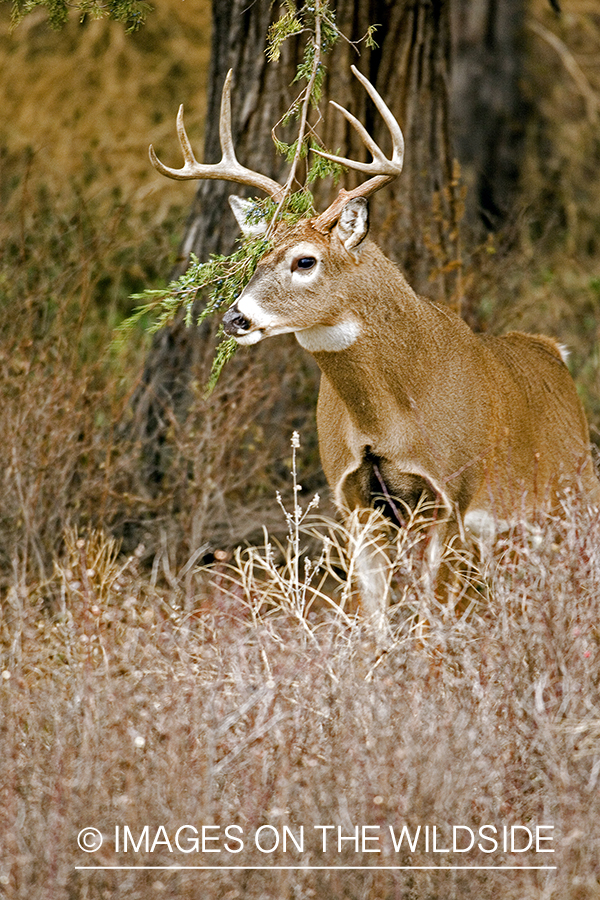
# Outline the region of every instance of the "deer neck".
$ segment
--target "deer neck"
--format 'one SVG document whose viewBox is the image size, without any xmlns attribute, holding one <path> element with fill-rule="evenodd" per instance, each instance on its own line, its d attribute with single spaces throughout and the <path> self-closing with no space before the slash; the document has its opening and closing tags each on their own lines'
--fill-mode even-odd
<svg viewBox="0 0 600 900">
<path fill-rule="evenodd" d="M 386 278 L 363 278 L 356 294 L 361 301 L 345 305 L 346 313 L 337 323 L 329 326 L 317 326 L 295 334 L 297 339 L 314 357 L 324 375 L 344 403 L 357 426 L 366 433 L 372 434 L 379 431 L 388 409 L 411 408 L 414 402 L 414 393 L 418 386 L 414 384 L 415 359 L 429 352 L 431 329 L 435 327 L 431 314 L 435 307 L 415 294 L 395 266 L 384 258 Z"/>
</svg>

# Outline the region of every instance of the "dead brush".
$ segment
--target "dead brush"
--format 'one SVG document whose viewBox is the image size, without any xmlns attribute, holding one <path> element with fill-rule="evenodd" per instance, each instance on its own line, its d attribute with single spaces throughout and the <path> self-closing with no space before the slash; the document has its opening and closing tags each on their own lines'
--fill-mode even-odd
<svg viewBox="0 0 600 900">
<path fill-rule="evenodd" d="M 393 604 L 388 611 L 387 631 L 394 642 L 418 632 L 423 636 L 431 619 L 441 617 L 446 623 L 474 609 L 485 595 L 486 584 L 475 548 L 453 544 L 444 549 L 443 565 L 448 569 L 449 587 L 443 599 L 436 597 L 427 571 L 428 527 L 440 514 L 439 508 L 422 500 L 414 510 L 405 510 L 406 523 L 402 527 L 396 526 L 378 510 L 357 510 L 342 521 L 313 513 L 320 501 L 317 493 L 306 506 L 301 506 L 297 453 L 301 443 L 298 433 L 294 432 L 291 442 L 292 510 L 288 511 L 278 491 L 277 499 L 287 524 L 287 540 L 283 542 L 274 537 L 263 527 L 263 545 L 235 548 L 233 562 L 226 566 L 218 565 L 218 577 L 212 576 L 214 588 L 241 603 L 249 610 L 254 625 L 266 617 L 282 614 L 293 617 L 309 635 L 330 612 L 347 627 L 356 628 L 358 608 L 354 591 L 358 561 L 366 554 L 377 559 L 385 576 Z"/>
<path fill-rule="evenodd" d="M 405 603 L 415 603 L 427 621 L 426 635 L 407 628 L 389 651 L 374 661 L 366 629 L 347 614 L 289 615 L 291 588 L 274 611 L 260 603 L 264 569 L 249 575 L 250 598 L 215 587 L 230 604 L 230 615 L 204 623 L 200 604 L 210 585 L 197 588 L 198 616 L 183 609 L 180 585 L 151 586 L 152 575 L 143 566 L 116 555 L 116 545 L 97 532 L 71 532 L 58 563 L 55 587 L 65 584 L 65 604 L 72 604 L 73 624 L 44 614 L 31 596 L 23 596 L 18 617 L 4 604 L 0 614 L 0 734 L 3 756 L 0 814 L 0 883 L 10 900 L 60 900 L 84 895 L 97 900 L 122 894 L 137 900 L 154 893 L 190 898 L 239 894 L 249 898 L 308 896 L 476 900 L 539 898 L 550 900 L 592 900 L 597 894 L 599 822 L 600 525 L 574 506 L 566 520 L 542 522 L 535 542 L 518 533 L 507 534 L 497 564 L 487 570 L 486 614 L 479 607 L 468 616 L 449 615 L 427 595 L 417 565 Z M 493 856 L 492 863 L 517 867 L 505 872 L 490 868 L 490 856 L 479 852 L 435 858 L 420 846 L 409 856 L 386 849 L 377 858 L 337 853 L 333 842 L 326 853 L 270 856 L 272 864 L 364 864 L 365 871 L 180 871 L 77 872 L 74 867 L 88 863 L 74 837 L 84 825 L 97 827 L 106 837 L 97 864 L 191 865 L 215 860 L 166 852 L 116 854 L 110 840 L 116 824 L 129 826 L 135 836 L 163 825 L 170 836 L 181 824 L 241 823 L 246 834 L 266 823 L 312 832 L 314 824 L 340 824 L 348 835 L 357 824 L 415 828 L 542 823 L 554 828 L 552 859 L 510 853 Z M 486 865 L 483 871 L 443 870 L 383 871 L 380 865 L 440 865 Z M 100 598 L 103 612 L 122 610 L 122 617 L 100 626 L 83 615 Z M 218 858 L 234 865 L 264 865 L 266 859 L 249 846 L 242 856 Z M 550 873 L 528 870 L 524 864 L 550 861 L 558 867 Z M 303 522 L 299 543 L 308 542 L 314 522 Z M 252 599 L 256 617 L 237 614 Z M 301 558 L 285 577 L 304 573 Z M 90 594 L 86 599 L 83 572 L 88 571 Z"/>
<path fill-rule="evenodd" d="M 121 552 L 121 542 L 108 534 L 102 529 L 92 529 L 86 533 L 72 527 L 65 531 L 63 553 L 54 561 L 54 577 L 45 588 L 53 613 L 58 619 L 83 626 L 84 630 L 92 623 L 96 626 L 110 626 L 119 616 L 120 612 L 143 606 L 143 592 L 138 592 L 140 577 L 140 559 L 145 551 L 144 545 L 139 545 L 134 553 L 124 556 Z"/>
<path fill-rule="evenodd" d="M 295 431 L 291 439 L 292 459 L 291 466 L 293 507 L 291 512 L 287 510 L 280 492 L 276 496 L 287 525 L 287 540 L 285 544 L 270 537 L 268 530 L 263 528 L 264 542 L 262 548 L 257 547 L 237 548 L 234 554 L 234 563 L 228 567 L 225 577 L 226 592 L 240 597 L 250 611 L 254 622 L 265 614 L 275 611 L 285 612 L 300 622 L 310 632 L 308 618 L 316 603 L 332 606 L 344 616 L 343 608 L 336 605 L 324 586 L 332 569 L 326 565 L 328 559 L 329 539 L 321 537 L 321 548 L 316 560 L 312 560 L 307 554 L 304 544 L 310 514 L 319 505 L 319 494 L 315 495 L 305 508 L 301 506 L 299 497 L 302 487 L 298 481 L 297 452 L 300 447 L 299 433 Z"/>
</svg>

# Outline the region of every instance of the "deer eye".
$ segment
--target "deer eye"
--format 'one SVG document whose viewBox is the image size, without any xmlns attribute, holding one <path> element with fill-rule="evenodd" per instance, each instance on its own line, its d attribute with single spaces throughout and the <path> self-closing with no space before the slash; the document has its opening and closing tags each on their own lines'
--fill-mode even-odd
<svg viewBox="0 0 600 900">
<path fill-rule="evenodd" d="M 298 270 L 307 270 L 311 268 L 315 265 L 317 261 L 314 257 L 310 256 L 305 256 L 303 257 L 299 257 L 294 259 L 291 266 L 291 271 L 294 272 Z"/>
</svg>

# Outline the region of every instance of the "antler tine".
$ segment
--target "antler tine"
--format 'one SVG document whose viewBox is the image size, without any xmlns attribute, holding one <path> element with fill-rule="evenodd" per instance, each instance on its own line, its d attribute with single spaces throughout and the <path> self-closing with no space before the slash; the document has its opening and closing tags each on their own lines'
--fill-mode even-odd
<svg viewBox="0 0 600 900">
<path fill-rule="evenodd" d="M 389 162 L 379 147 L 359 120 L 347 110 L 335 101 L 330 101 L 330 105 L 338 109 L 345 118 L 354 128 L 359 135 L 364 144 L 373 156 L 373 161 L 370 163 L 363 163 L 346 158 L 340 157 L 315 148 L 314 152 L 321 156 L 357 170 L 367 172 L 371 172 L 374 166 L 380 166 L 387 167 Z"/>
<path fill-rule="evenodd" d="M 225 180 L 247 185 L 258 189 L 271 196 L 274 200 L 278 199 L 284 189 L 281 184 L 266 176 L 240 165 L 236 157 L 233 142 L 231 126 L 231 86 L 233 74 L 229 69 L 222 92 L 219 128 L 222 158 L 218 164 L 201 164 L 195 158 L 183 121 L 183 106 L 180 106 L 177 118 L 177 132 L 184 159 L 184 166 L 178 170 L 168 167 L 159 160 L 151 144 L 149 150 L 150 160 L 155 169 L 165 176 L 178 180 L 201 179 Z"/>
<path fill-rule="evenodd" d="M 198 165 L 188 136 L 185 128 L 183 119 L 184 111 L 184 106 L 181 104 L 178 111 L 176 123 L 176 128 L 179 141 L 183 154 L 186 167 L 193 167 Z"/>
<path fill-rule="evenodd" d="M 233 77 L 233 70 L 229 69 L 223 87 L 221 100 L 219 128 L 220 143 L 223 154 L 223 158 L 238 165 L 233 142 L 231 123 L 231 88 Z"/>
<path fill-rule="evenodd" d="M 403 159 L 403 139 L 400 131 L 401 144 L 394 143 L 392 158 L 388 159 L 380 148 L 369 134 L 361 122 L 342 106 L 334 101 L 330 101 L 331 105 L 338 109 L 360 136 L 364 144 L 374 157 L 370 163 L 365 163 L 347 158 L 336 156 L 320 150 L 314 149 L 317 154 L 354 170 L 370 173 L 374 171 L 378 174 L 385 174 L 395 177 L 401 172 Z"/>
<path fill-rule="evenodd" d="M 330 101 L 354 128 L 373 157 L 371 162 L 365 163 L 334 155 L 315 149 L 314 152 L 323 157 L 351 169 L 373 175 L 370 179 L 351 191 L 340 190 L 338 197 L 313 223 L 316 230 L 326 232 L 337 219 L 343 207 L 350 198 L 370 196 L 398 176 L 402 171 L 404 155 L 404 139 L 400 126 L 390 110 L 372 83 L 352 65 L 351 70 L 370 96 L 389 130 L 392 140 L 392 155 L 388 159 L 360 121 L 347 110 L 334 101 Z"/>
</svg>

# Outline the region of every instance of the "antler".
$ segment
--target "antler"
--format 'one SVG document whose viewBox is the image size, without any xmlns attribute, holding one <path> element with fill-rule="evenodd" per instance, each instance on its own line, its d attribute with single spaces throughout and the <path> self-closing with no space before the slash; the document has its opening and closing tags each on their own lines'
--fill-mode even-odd
<svg viewBox="0 0 600 900">
<path fill-rule="evenodd" d="M 337 156 L 315 149 L 314 152 L 323 157 L 352 169 L 370 174 L 373 173 L 371 178 L 351 191 L 341 189 L 337 198 L 312 224 L 315 229 L 324 233 L 328 231 L 338 218 L 348 200 L 358 197 L 368 197 L 396 178 L 402 172 L 404 153 L 404 140 L 400 126 L 380 95 L 370 81 L 352 65 L 352 71 L 370 96 L 388 128 L 392 138 L 393 149 L 391 158 L 388 159 L 366 130 L 360 121 L 344 108 L 335 102 L 330 101 L 356 130 L 362 141 L 374 158 L 370 163 L 364 163 Z"/>
<path fill-rule="evenodd" d="M 337 198 L 312 224 L 315 229 L 324 233 L 328 231 L 338 218 L 344 206 L 352 198 L 370 196 L 398 176 L 402 172 L 404 152 L 404 140 L 399 124 L 371 82 L 352 65 L 352 71 L 368 93 L 385 122 L 391 134 L 393 147 L 391 158 L 387 158 L 359 120 L 336 102 L 330 101 L 354 128 L 374 159 L 369 164 L 337 156 L 318 150 L 313 151 L 323 157 L 352 169 L 372 175 L 367 181 L 350 191 L 341 189 Z M 242 166 L 236 158 L 231 131 L 231 94 L 232 70 L 228 71 L 222 93 L 219 128 L 222 158 L 218 164 L 201 164 L 196 160 L 183 123 L 183 106 L 180 106 L 177 118 L 177 132 L 184 159 L 184 166 L 179 169 L 168 168 L 158 159 L 151 144 L 149 150 L 151 163 L 162 175 L 179 180 L 198 179 L 219 179 L 247 185 L 265 192 L 277 202 L 285 190 L 284 186 L 266 176 Z"/>
<path fill-rule="evenodd" d="M 231 94 L 232 72 L 230 68 L 225 81 L 222 93 L 219 128 L 222 158 L 218 164 L 201 164 L 196 160 L 183 123 L 183 106 L 180 106 L 177 118 L 177 132 L 185 163 L 181 169 L 175 169 L 165 166 L 157 157 L 152 145 L 149 148 L 150 160 L 155 169 L 165 176 L 179 180 L 198 179 L 221 179 L 251 186 L 264 192 L 277 201 L 284 189 L 282 185 L 267 176 L 246 168 L 239 163 L 235 154 L 231 130 Z"/>
</svg>

